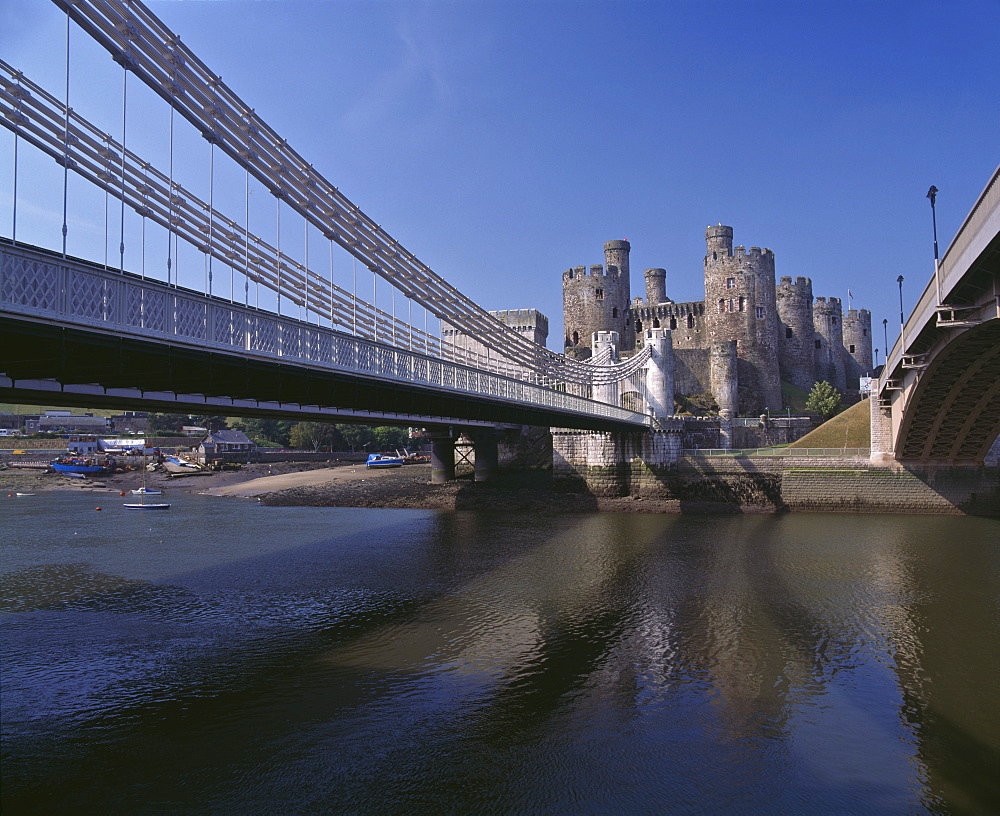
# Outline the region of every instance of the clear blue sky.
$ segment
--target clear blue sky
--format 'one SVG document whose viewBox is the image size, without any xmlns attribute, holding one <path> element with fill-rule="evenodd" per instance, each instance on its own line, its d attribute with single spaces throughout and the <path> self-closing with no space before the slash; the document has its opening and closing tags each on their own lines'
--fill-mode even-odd
<svg viewBox="0 0 1000 816">
<path fill-rule="evenodd" d="M 818 295 L 848 296 L 892 327 L 898 323 L 897 275 L 903 275 L 907 311 L 930 278 L 933 266 L 928 186 L 938 186 L 938 228 L 942 253 L 1000 159 L 1000 0 L 853 2 L 510 0 L 153 0 L 148 6 L 308 161 L 433 269 L 488 309 L 537 307 L 551 318 L 550 348 L 562 349 L 561 272 L 570 266 L 603 262 L 602 242 L 625 237 L 632 243 L 632 296 L 643 294 L 642 270 L 653 265 L 668 269 L 668 294 L 676 301 L 703 299 L 704 228 L 719 222 L 734 226 L 736 243 L 774 249 L 778 275 L 809 276 Z M 64 17 L 47 0 L 4 0 L 0 6 L 0 57 L 61 98 L 64 80 Z M 121 69 L 74 26 L 70 104 L 117 137 L 120 132 Z M 49 159 L 33 159 L 23 150 L 20 187 L 32 176 L 36 200 L 19 205 L 18 238 L 59 247 L 62 171 Z M 129 146 L 165 170 L 168 112 L 133 80 L 129 87 Z M 81 189 L 71 185 L 70 252 L 103 260 L 104 201 Z M 191 134 L 178 138 L 178 177 L 207 198 L 208 144 Z M 13 137 L 0 129 L 0 233 L 10 235 Z M 216 166 L 216 202 L 236 214 L 243 212 L 243 174 Z M 275 210 L 258 190 L 251 228 L 273 240 Z M 283 247 L 302 245 L 302 223 L 286 212 L 282 224 Z M 146 250 L 146 268 L 164 266 L 165 248 Z"/>
</svg>

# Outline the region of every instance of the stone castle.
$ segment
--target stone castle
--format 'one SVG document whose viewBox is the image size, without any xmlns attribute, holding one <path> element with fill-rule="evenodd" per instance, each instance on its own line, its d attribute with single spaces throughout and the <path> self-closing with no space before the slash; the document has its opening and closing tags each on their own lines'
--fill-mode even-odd
<svg viewBox="0 0 1000 816">
<path fill-rule="evenodd" d="M 627 357 L 641 347 L 651 328 L 669 329 L 672 337 L 675 393 L 680 396 L 711 395 L 720 409 L 747 415 L 782 410 L 782 381 L 808 392 L 816 381 L 826 380 L 843 394 L 857 396 L 859 378 L 872 369 L 871 315 L 867 309 L 850 309 L 845 316 L 839 298 L 813 297 L 811 279 L 782 277 L 776 285 L 774 254 L 770 249 L 733 247 L 733 227 L 721 225 L 707 227 L 703 301 L 676 303 L 666 296 L 666 271 L 660 267 L 645 270 L 645 299 L 630 297 L 629 241 L 610 241 L 604 244 L 605 264 L 570 268 L 562 274 L 566 355 L 582 361 L 589 358 L 598 332 L 617 332 L 620 356 Z"/>
</svg>

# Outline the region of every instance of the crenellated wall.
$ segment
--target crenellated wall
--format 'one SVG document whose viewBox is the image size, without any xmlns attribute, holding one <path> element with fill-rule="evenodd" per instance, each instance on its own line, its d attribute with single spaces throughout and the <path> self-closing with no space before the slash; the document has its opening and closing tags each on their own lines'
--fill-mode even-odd
<svg viewBox="0 0 1000 816">
<path fill-rule="evenodd" d="M 776 302 L 779 319 L 778 342 L 781 375 L 782 379 L 808 392 L 816 380 L 815 371 L 815 339 L 812 284 L 810 278 L 798 277 L 793 282 L 791 276 L 782 276 L 776 290 Z"/>
<path fill-rule="evenodd" d="M 709 349 L 721 342 L 736 343 L 734 378 L 739 385 L 733 413 L 752 415 L 783 408 L 782 380 L 808 393 L 816 381 L 825 379 L 844 394 L 857 394 L 857 378 L 872 367 L 870 312 L 852 309 L 844 318 L 839 298 L 814 298 L 810 278 L 785 276 L 776 285 L 774 253 L 768 248 L 733 246 L 733 227 L 720 224 L 706 228 L 706 252 L 703 268 L 705 300 L 675 304 L 666 294 L 666 271 L 658 266 L 644 270 L 645 297 L 628 302 L 627 272 L 630 246 L 626 240 L 605 243 L 605 266 L 574 267 L 563 274 L 564 315 L 566 355 L 585 360 L 593 354 L 588 341 L 598 331 L 618 331 L 620 339 L 619 352 L 624 359 L 643 346 L 645 331 L 658 328 L 669 329 L 673 338 L 675 393 L 685 396 L 715 392 Z"/>
<path fill-rule="evenodd" d="M 847 389 L 849 393 L 856 393 L 859 387 L 858 382 L 860 377 L 868 375 L 873 369 L 873 355 L 871 313 L 866 309 L 850 309 L 844 318 L 843 327 L 844 364 Z"/>
<path fill-rule="evenodd" d="M 564 346 L 566 355 L 581 360 L 591 357 L 590 341 L 596 332 L 614 331 L 618 333 L 623 348 L 632 349 L 635 345 L 635 334 L 630 310 L 629 255 L 629 243 L 623 241 L 610 241 L 605 244 L 606 265 L 577 266 L 563 273 Z"/>
<path fill-rule="evenodd" d="M 843 394 L 846 390 L 846 379 L 844 367 L 842 308 L 840 299 L 835 297 L 816 297 L 813 310 L 815 335 L 814 347 L 815 373 L 816 381 L 827 381 Z"/>
</svg>

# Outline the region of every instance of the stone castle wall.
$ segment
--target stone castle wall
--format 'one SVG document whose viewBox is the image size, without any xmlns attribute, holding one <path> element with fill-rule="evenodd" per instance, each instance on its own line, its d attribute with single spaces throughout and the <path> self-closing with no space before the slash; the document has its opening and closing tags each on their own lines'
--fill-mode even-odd
<svg viewBox="0 0 1000 816">
<path fill-rule="evenodd" d="M 597 331 L 619 331 L 621 356 L 627 357 L 642 344 L 642 333 L 649 328 L 670 329 L 675 356 L 675 387 L 678 394 L 689 396 L 711 391 L 715 395 L 708 351 L 714 342 L 735 341 L 737 349 L 735 375 L 739 398 L 734 411 L 747 415 L 782 408 L 781 381 L 786 381 L 807 392 L 817 380 L 826 379 L 843 393 L 857 390 L 857 378 L 871 369 L 872 355 L 870 317 L 868 310 L 851 310 L 844 319 L 839 298 L 814 298 L 810 279 L 785 277 L 776 285 L 774 255 L 768 248 L 733 246 L 733 228 L 722 224 L 706 229 L 706 255 L 704 261 L 705 301 L 673 304 L 665 290 L 666 271 L 658 267 L 644 271 L 646 298 L 628 302 L 628 282 L 620 277 L 628 267 L 629 243 L 621 240 L 605 244 L 606 266 L 576 267 L 563 274 L 564 311 L 566 354 L 580 360 L 591 356 L 590 339 Z"/>
</svg>

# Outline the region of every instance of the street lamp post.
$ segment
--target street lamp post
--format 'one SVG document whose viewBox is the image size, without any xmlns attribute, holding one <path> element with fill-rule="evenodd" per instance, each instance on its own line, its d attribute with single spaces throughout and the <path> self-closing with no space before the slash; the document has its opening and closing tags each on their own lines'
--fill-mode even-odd
<svg viewBox="0 0 1000 816">
<path fill-rule="evenodd" d="M 900 334 L 901 354 L 905 348 L 903 337 L 904 322 L 904 310 L 903 303 L 902 286 L 904 279 L 903 275 L 898 275 L 897 282 L 899 287 L 900 309 Z"/>
<path fill-rule="evenodd" d="M 879 349 L 875 347 L 874 351 L 875 355 L 875 369 L 879 368 L 878 367 L 878 361 Z"/>
<path fill-rule="evenodd" d="M 890 349 L 888 344 L 887 333 L 887 324 L 888 320 L 883 318 L 884 339 L 885 343 L 885 346 L 886 364 L 888 360 L 888 356 Z"/>
<path fill-rule="evenodd" d="M 938 272 L 939 268 L 939 255 L 938 242 L 936 228 L 936 196 L 939 189 L 932 185 L 927 193 L 927 197 L 930 201 L 932 213 L 933 237 L 935 279 L 937 294 L 937 305 L 941 306 L 941 292 L 939 276 Z"/>
</svg>

